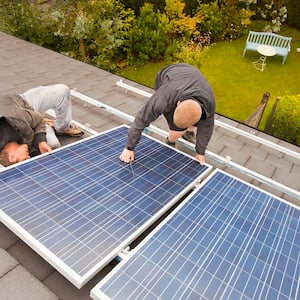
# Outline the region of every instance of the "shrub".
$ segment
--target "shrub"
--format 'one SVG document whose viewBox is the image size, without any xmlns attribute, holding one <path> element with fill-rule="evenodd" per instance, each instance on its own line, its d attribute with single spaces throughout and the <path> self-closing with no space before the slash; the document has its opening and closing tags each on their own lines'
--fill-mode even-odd
<svg viewBox="0 0 300 300">
<path fill-rule="evenodd" d="M 0 30 L 18 37 L 23 39 L 43 46 L 49 48 L 51 48 L 56 45 L 61 46 L 61 39 L 52 35 L 52 30 L 47 22 L 44 22 L 43 16 L 46 10 L 45 7 L 40 6 L 40 7 L 34 4 L 30 4 L 29 1 L 24 0 L 18 1 L 4 0 L 0 0 Z"/>
<path fill-rule="evenodd" d="M 150 60 L 150 61 L 157 60 L 163 57 L 167 46 L 166 34 L 165 30 L 160 21 L 159 14 L 154 12 L 152 5 L 146 3 L 141 9 L 140 16 L 134 21 L 131 33 L 130 46 L 130 54 L 133 59 L 137 59 L 136 63 L 143 63 Z"/>
<path fill-rule="evenodd" d="M 212 42 L 219 40 L 226 39 L 232 40 L 237 38 L 241 35 L 245 33 L 249 24 L 251 23 L 250 19 L 254 14 L 254 12 L 247 8 L 238 8 L 238 0 L 228 0 L 221 4 L 217 1 L 212 2 L 207 4 L 201 4 L 198 9 L 199 9 L 199 13 L 203 15 L 203 21 L 200 23 L 198 28 L 200 32 L 204 32 L 209 33 Z"/>
<path fill-rule="evenodd" d="M 298 29 L 300 29 L 300 21 L 299 23 L 300 17 L 300 1 L 298 0 L 289 0 L 287 4 L 288 16 L 287 20 L 288 24 L 293 26 Z"/>
<path fill-rule="evenodd" d="M 184 62 L 195 66 L 196 68 L 201 69 L 203 59 L 205 59 L 205 54 L 209 51 L 209 47 L 203 47 L 200 45 L 196 43 L 190 42 L 192 43 L 180 47 L 180 51 L 175 54 L 174 57 L 176 63 Z"/>
<path fill-rule="evenodd" d="M 297 95 L 286 95 L 281 97 L 274 114 L 272 120 L 271 127 L 270 125 L 269 133 L 279 138 L 300 146 L 300 94 Z"/>
<path fill-rule="evenodd" d="M 220 10 L 218 5 L 217 2 L 213 2 L 215 3 L 205 4 L 201 4 L 199 8 L 199 12 L 203 15 L 203 20 L 199 25 L 198 27 L 200 32 L 210 33 L 211 42 L 213 42 L 219 39 L 222 39 L 224 34 L 225 30 L 223 22 L 221 10 Z"/>
</svg>

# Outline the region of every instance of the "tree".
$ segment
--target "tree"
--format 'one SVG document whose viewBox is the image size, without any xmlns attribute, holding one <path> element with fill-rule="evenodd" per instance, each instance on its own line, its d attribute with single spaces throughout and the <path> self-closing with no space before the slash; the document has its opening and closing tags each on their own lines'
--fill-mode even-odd
<svg viewBox="0 0 300 300">
<path fill-rule="evenodd" d="M 153 5 L 146 3 L 141 9 L 139 17 L 133 22 L 133 26 L 131 36 L 131 60 L 137 57 L 139 64 L 150 60 L 157 60 L 163 57 L 167 46 L 166 33 L 165 29 L 160 21 L 159 14 L 153 10 Z"/>
<path fill-rule="evenodd" d="M 188 42 L 193 34 L 198 34 L 197 28 L 197 24 L 203 20 L 197 12 L 193 17 L 189 16 L 184 13 L 185 3 L 180 0 L 166 0 L 166 4 L 163 15 L 161 13 L 161 21 L 164 25 L 168 34 L 170 42 L 177 38 L 185 38 Z"/>
<path fill-rule="evenodd" d="M 67 50 L 67 54 L 76 58 L 78 57 L 77 51 L 79 52 L 82 60 L 88 61 L 104 68 L 110 69 L 115 67 L 114 61 L 116 57 L 122 58 L 128 50 L 129 38 L 130 30 L 134 17 L 132 10 L 125 10 L 123 6 L 116 0 L 107 0 L 87 1 L 83 0 L 77 1 L 70 1 L 70 0 L 57 5 L 56 9 L 47 16 L 49 23 L 51 23 L 54 29 L 54 34 L 58 36 L 63 37 L 65 41 L 71 45 L 76 41 L 78 42 L 78 50 L 76 51 L 71 47 Z"/>
</svg>

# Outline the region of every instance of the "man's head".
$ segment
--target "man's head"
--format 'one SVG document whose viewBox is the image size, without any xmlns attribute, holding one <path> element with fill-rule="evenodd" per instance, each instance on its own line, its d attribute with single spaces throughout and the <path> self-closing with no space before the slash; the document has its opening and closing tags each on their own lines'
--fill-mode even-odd
<svg viewBox="0 0 300 300">
<path fill-rule="evenodd" d="M 176 126 L 180 128 L 187 128 L 197 123 L 200 119 L 202 114 L 202 110 L 200 105 L 197 101 L 188 99 L 189 100 L 181 101 L 183 102 L 178 101 L 177 106 L 175 110 L 173 120 Z"/>
<path fill-rule="evenodd" d="M 30 158 L 27 144 L 19 144 L 15 142 L 8 142 L 3 148 L 0 153 L 0 163 L 5 166 L 7 166 L 26 160 Z"/>
</svg>

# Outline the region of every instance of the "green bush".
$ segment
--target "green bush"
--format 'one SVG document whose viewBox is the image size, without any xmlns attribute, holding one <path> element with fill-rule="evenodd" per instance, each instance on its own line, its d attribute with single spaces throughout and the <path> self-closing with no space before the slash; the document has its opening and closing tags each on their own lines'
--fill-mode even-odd
<svg viewBox="0 0 300 300">
<path fill-rule="evenodd" d="M 210 35 L 211 42 L 215 42 L 216 40 L 223 39 L 223 37 L 225 30 L 223 22 L 223 17 L 220 9 L 216 1 L 212 3 L 208 4 L 201 4 L 199 7 L 199 11 L 203 16 L 203 20 L 198 26 L 199 31 L 202 32 L 209 33 Z"/>
<path fill-rule="evenodd" d="M 133 60 L 134 59 L 136 64 L 140 64 L 149 61 L 153 61 L 158 60 L 163 57 L 167 46 L 166 32 L 160 21 L 159 14 L 154 11 L 152 5 L 146 3 L 141 9 L 140 15 L 134 20 L 132 29 L 131 33 L 130 46 L 130 54 Z"/>
<path fill-rule="evenodd" d="M 221 4 L 221 10 L 219 1 L 215 1 L 207 4 L 200 4 L 198 9 L 199 13 L 203 16 L 203 20 L 198 26 L 199 31 L 209 33 L 210 35 L 211 42 L 224 39 L 232 40 L 237 38 L 246 32 L 249 24 L 251 23 L 250 19 L 254 13 L 250 9 L 238 7 L 238 0 L 230 0 L 232 1 L 227 1 Z"/>
<path fill-rule="evenodd" d="M 296 95 L 288 95 L 281 97 L 274 114 L 272 120 L 270 128 L 269 133 L 279 138 L 300 146 L 300 94 Z"/>
<path fill-rule="evenodd" d="M 287 20 L 288 24 L 298 29 L 300 29 L 300 1 L 298 0 L 289 0 L 287 4 L 288 17 Z"/>
<path fill-rule="evenodd" d="M 43 46 L 49 48 L 56 46 L 60 48 L 62 40 L 52 34 L 52 30 L 47 22 L 46 23 L 42 16 L 47 14 L 45 7 L 39 7 L 33 4 L 30 4 L 29 1 L 24 0 L 18 1 L 4 0 L 0 0 L 0 31 L 6 32 L 15 36 L 23 39 Z"/>
</svg>

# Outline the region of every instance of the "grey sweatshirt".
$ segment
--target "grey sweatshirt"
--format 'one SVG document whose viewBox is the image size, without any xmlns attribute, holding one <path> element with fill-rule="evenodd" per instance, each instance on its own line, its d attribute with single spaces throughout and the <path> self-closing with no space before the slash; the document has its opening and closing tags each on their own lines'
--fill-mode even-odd
<svg viewBox="0 0 300 300">
<path fill-rule="evenodd" d="M 195 147 L 198 154 L 204 154 L 213 132 L 214 124 L 215 102 L 213 92 L 209 84 L 203 75 L 193 66 L 181 63 L 168 66 L 163 69 L 157 74 L 154 87 L 155 91 L 153 95 L 149 99 L 145 105 L 141 108 L 136 117 L 128 132 L 128 139 L 125 147 L 130 150 L 134 150 L 140 139 L 142 131 L 161 115 L 165 113 L 174 112 L 177 106 L 177 102 L 192 99 L 197 101 L 200 103 L 202 110 L 202 116 L 199 122 L 195 125 L 197 126 L 196 145 Z"/>
</svg>

